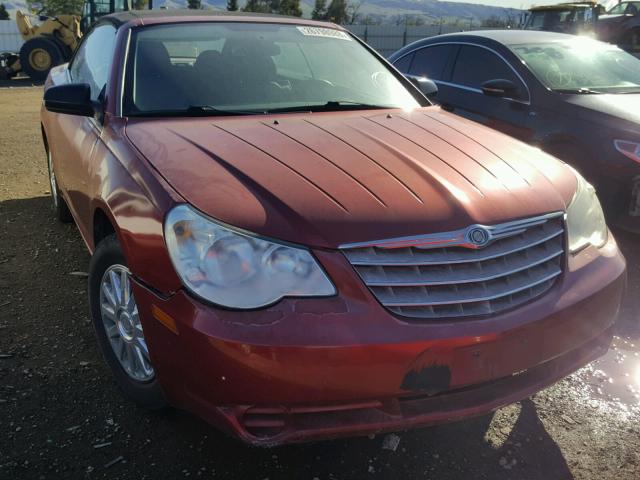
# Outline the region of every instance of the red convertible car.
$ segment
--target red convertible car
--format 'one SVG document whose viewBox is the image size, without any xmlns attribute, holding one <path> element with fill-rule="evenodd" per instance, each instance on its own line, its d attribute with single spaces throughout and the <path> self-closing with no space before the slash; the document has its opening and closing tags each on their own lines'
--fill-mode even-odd
<svg viewBox="0 0 640 480">
<path fill-rule="evenodd" d="M 75 221 L 91 254 L 88 294 L 97 340 L 125 396 L 151 409 L 169 404 L 188 410 L 248 442 L 263 445 L 403 429 L 480 415 L 535 393 L 607 351 L 625 280 L 625 262 L 606 226 L 594 189 L 571 167 L 516 140 L 432 106 L 421 90 L 355 37 L 336 25 L 279 17 L 153 11 L 124 13 L 102 18 L 84 38 L 70 63 L 53 69 L 46 84 L 41 120 L 55 210 L 60 221 Z M 424 92 L 434 85 L 418 81 Z"/>
</svg>

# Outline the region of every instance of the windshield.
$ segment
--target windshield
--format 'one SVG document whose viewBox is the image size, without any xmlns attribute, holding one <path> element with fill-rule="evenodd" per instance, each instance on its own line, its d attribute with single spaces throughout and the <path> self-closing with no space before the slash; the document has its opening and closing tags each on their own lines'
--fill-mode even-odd
<svg viewBox="0 0 640 480">
<path fill-rule="evenodd" d="M 553 90 L 580 93 L 640 93 L 640 60 L 614 46 L 584 38 L 566 42 L 512 45 L 511 48 L 544 85 Z"/>
<path fill-rule="evenodd" d="M 358 109 L 363 108 L 415 108 L 421 105 L 388 67 L 345 32 L 336 29 L 280 24 L 215 22 L 211 23 L 183 23 L 142 28 L 135 34 L 127 85 L 124 89 L 127 115 L 163 114 L 182 115 L 248 114 L 277 111 Z"/>
<path fill-rule="evenodd" d="M 640 2 L 624 2 L 617 5 L 610 9 L 607 13 L 612 14 L 621 14 L 638 15 L 640 12 Z"/>
<path fill-rule="evenodd" d="M 531 30 L 556 31 L 559 32 L 570 32 L 579 27 L 588 24 L 594 20 L 593 8 L 568 8 L 564 10 L 559 9 L 541 10 L 531 12 L 525 28 Z"/>
</svg>

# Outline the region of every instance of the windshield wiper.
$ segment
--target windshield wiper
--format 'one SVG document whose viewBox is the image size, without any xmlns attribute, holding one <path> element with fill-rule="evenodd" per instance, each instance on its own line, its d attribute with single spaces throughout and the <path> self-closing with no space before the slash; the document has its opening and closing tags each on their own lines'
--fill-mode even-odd
<svg viewBox="0 0 640 480">
<path fill-rule="evenodd" d="M 135 113 L 130 114 L 130 116 L 141 117 L 176 117 L 185 116 L 189 117 L 202 116 L 226 116 L 249 115 L 262 115 L 272 113 L 299 112 L 321 112 L 372 109 L 386 109 L 399 108 L 394 106 L 387 106 L 347 101 L 330 101 L 324 104 L 317 104 L 298 106 L 285 107 L 273 109 L 249 110 L 231 110 L 223 109 L 210 105 L 190 105 L 186 109 L 172 110 L 159 110 Z"/>
<path fill-rule="evenodd" d="M 364 103 L 344 100 L 340 100 L 338 101 L 329 101 L 324 104 L 315 104 L 299 106 L 295 106 L 272 109 L 267 110 L 267 113 L 303 112 L 318 112 L 341 111 L 355 110 L 376 109 L 391 109 L 399 107 Z"/>
<path fill-rule="evenodd" d="M 582 88 L 568 89 L 554 89 L 555 92 L 566 94 L 604 94 L 604 92 L 599 91 L 584 87 L 580 87 Z"/>
<path fill-rule="evenodd" d="M 235 110 L 220 109 L 216 107 L 208 105 L 189 105 L 186 109 L 166 110 L 157 110 L 138 112 L 130 114 L 130 116 L 137 117 L 184 117 L 207 116 L 226 116 L 249 115 L 256 115 L 265 114 L 267 111 Z"/>
<path fill-rule="evenodd" d="M 190 105 L 186 110 L 187 115 L 188 114 L 209 116 L 242 115 L 257 115 L 264 114 L 267 112 L 264 110 L 231 110 L 221 109 L 217 107 L 210 105 Z"/>
</svg>

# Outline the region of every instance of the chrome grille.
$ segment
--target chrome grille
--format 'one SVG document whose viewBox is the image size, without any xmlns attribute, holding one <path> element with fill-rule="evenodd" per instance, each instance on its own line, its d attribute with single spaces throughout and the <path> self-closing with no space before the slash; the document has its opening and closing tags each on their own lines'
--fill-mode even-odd
<svg viewBox="0 0 640 480">
<path fill-rule="evenodd" d="M 380 302 L 391 311 L 401 316 L 431 319 L 493 314 L 518 306 L 546 292 L 561 274 L 564 249 L 564 220 L 561 212 L 489 227 L 475 225 L 457 232 L 342 246 L 342 250 L 361 278 Z M 479 229 L 488 233 L 486 246 L 473 245 L 471 235 Z"/>
</svg>

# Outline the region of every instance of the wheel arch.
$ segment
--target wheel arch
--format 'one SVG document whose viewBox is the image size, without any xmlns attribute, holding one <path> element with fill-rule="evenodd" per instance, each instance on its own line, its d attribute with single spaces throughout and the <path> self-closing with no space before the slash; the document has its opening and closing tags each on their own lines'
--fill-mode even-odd
<svg viewBox="0 0 640 480">
<path fill-rule="evenodd" d="M 92 225 L 92 251 L 95 251 L 99 243 L 109 236 L 115 234 L 118 238 L 118 233 L 115 224 L 115 220 L 111 216 L 107 214 L 104 206 L 100 205 L 94 207 Z"/>
</svg>

